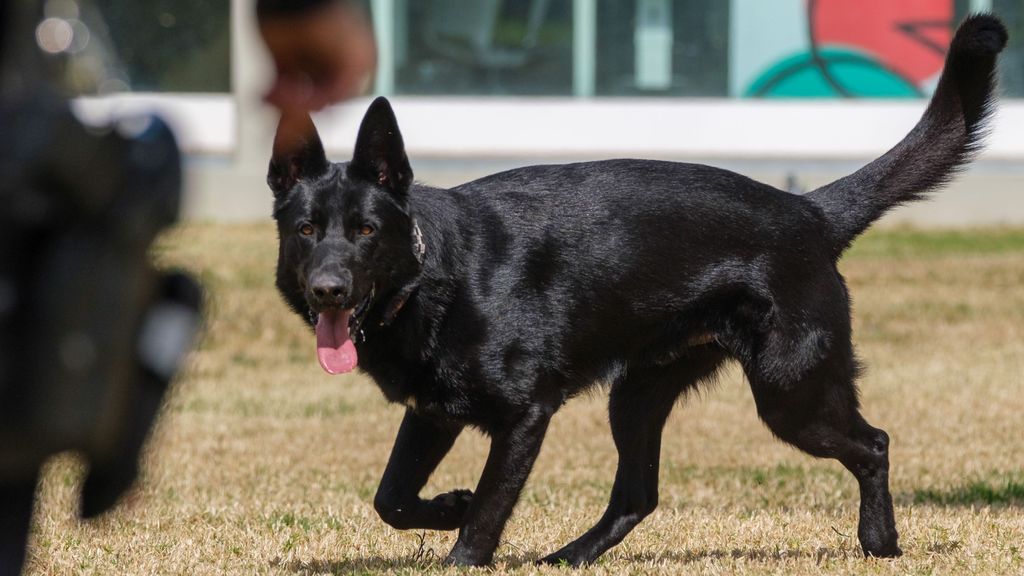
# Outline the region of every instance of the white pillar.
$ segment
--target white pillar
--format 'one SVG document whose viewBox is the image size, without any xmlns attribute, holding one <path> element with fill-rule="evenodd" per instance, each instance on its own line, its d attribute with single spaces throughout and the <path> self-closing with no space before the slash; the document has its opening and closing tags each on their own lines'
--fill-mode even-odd
<svg viewBox="0 0 1024 576">
<path fill-rule="evenodd" d="M 992 0 L 970 0 L 969 5 L 969 9 L 970 13 L 991 12 L 993 7 L 993 3 Z"/>
<path fill-rule="evenodd" d="M 185 193 L 183 205 L 183 217 L 190 219 L 215 219 L 220 221 L 243 220 L 269 221 L 272 211 L 272 194 L 265 181 L 277 120 L 277 113 L 262 101 L 262 96 L 272 77 L 273 67 L 258 32 L 255 11 L 255 0 L 231 0 L 231 83 L 232 97 L 235 107 L 235 134 L 234 153 L 228 158 L 185 163 Z"/>
<path fill-rule="evenodd" d="M 236 109 L 236 130 L 235 161 L 238 168 L 259 166 L 261 171 L 266 169 L 277 120 L 277 113 L 262 102 L 262 96 L 272 78 L 273 70 L 269 55 L 259 36 L 255 11 L 255 0 L 231 0 L 231 86 Z"/>
<path fill-rule="evenodd" d="M 378 95 L 390 96 L 394 93 L 395 73 L 395 0 L 372 0 L 371 9 L 378 57 L 376 74 L 375 91 Z"/>
<path fill-rule="evenodd" d="M 597 11 L 596 0 L 573 0 L 573 95 L 579 97 L 590 97 L 594 95 L 596 90 L 596 47 L 597 25 Z"/>
</svg>

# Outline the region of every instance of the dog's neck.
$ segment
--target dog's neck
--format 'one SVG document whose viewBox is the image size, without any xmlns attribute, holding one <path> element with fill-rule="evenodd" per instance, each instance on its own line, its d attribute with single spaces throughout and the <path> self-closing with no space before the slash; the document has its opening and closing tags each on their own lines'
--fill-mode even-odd
<svg viewBox="0 0 1024 576">
<path fill-rule="evenodd" d="M 382 327 L 390 326 L 405 306 L 409 299 L 419 288 L 419 280 L 414 280 L 398 290 L 396 294 L 391 298 L 386 307 L 380 323 Z"/>
<path fill-rule="evenodd" d="M 393 353 L 402 354 L 407 349 L 406 340 L 433 342 L 438 326 L 443 324 L 452 295 L 456 290 L 451 284 L 464 276 L 463 271 L 459 269 L 466 259 L 462 253 L 463 247 L 458 238 L 462 232 L 451 214 L 466 210 L 448 191 L 416 186 L 410 196 L 409 215 L 410 254 L 419 264 L 415 273 L 405 272 L 379 294 L 367 323 L 366 340 L 367 347 L 380 351 L 388 349 Z M 442 265 L 441 260 L 447 261 L 449 265 Z"/>
<path fill-rule="evenodd" d="M 379 323 L 380 328 L 390 326 L 405 306 L 409 299 L 418 289 L 420 285 L 419 278 L 419 273 L 395 291 L 384 308 Z M 412 251 L 421 271 L 424 264 L 426 252 L 426 245 L 424 241 L 422 232 L 415 217 L 411 217 L 411 229 Z M 367 306 L 372 306 L 372 302 Z"/>
</svg>

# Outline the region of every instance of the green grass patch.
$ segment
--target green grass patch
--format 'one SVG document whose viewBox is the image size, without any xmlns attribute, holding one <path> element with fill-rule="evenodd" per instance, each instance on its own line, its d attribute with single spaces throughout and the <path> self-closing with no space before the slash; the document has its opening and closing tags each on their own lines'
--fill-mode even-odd
<svg viewBox="0 0 1024 576">
<path fill-rule="evenodd" d="M 263 517 L 266 528 L 276 531 L 281 531 L 287 529 L 293 529 L 305 533 L 313 531 L 332 531 L 345 529 L 345 525 L 340 519 L 333 516 L 324 516 L 312 517 L 294 513 L 290 511 L 275 511 Z"/>
<path fill-rule="evenodd" d="M 1006 228 L 994 228 L 992 229 L 950 230 L 943 231 L 904 229 L 874 230 L 867 233 L 856 241 L 847 254 L 848 258 L 856 259 L 924 257 L 935 257 L 966 254 L 975 255 L 1003 254 L 1014 252 L 1024 252 L 1024 229 Z"/>
<path fill-rule="evenodd" d="M 915 504 L 934 504 L 946 506 L 995 505 L 1017 505 L 1024 504 L 1024 480 L 1011 479 L 999 484 L 981 480 L 975 481 L 948 489 L 919 489 L 914 491 L 913 497 Z"/>
</svg>

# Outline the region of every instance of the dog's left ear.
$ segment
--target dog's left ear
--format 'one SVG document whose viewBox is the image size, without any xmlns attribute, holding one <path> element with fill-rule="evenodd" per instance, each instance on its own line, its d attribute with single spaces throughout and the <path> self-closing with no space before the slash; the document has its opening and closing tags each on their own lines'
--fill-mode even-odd
<svg viewBox="0 0 1024 576">
<path fill-rule="evenodd" d="M 273 145 L 273 155 L 268 168 L 267 182 L 277 199 L 288 192 L 302 179 L 314 178 L 323 174 L 328 170 L 329 164 L 320 137 L 310 116 L 305 113 L 283 115 L 279 122 Z"/>
<path fill-rule="evenodd" d="M 398 127 L 397 121 L 388 100 L 382 96 L 373 101 L 363 119 L 357 139 L 352 161 L 348 168 L 349 176 L 357 179 L 368 180 L 386 188 L 393 193 L 403 196 L 408 190 L 413 180 L 413 173 L 406 154 L 403 139 Z"/>
</svg>

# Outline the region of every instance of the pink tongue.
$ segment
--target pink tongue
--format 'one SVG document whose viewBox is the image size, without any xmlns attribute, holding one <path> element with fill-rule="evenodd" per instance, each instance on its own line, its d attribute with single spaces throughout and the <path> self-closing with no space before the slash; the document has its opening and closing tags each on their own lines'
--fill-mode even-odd
<svg viewBox="0 0 1024 576">
<path fill-rule="evenodd" d="M 336 310 L 320 313 L 315 330 L 317 342 L 317 356 L 320 364 L 324 370 L 330 374 L 342 374 L 352 371 L 356 366 L 358 361 L 357 354 L 354 344 L 350 338 L 348 326 L 351 310 Z"/>
</svg>

